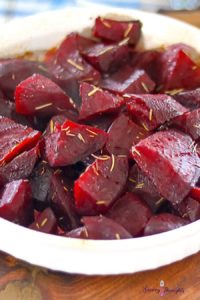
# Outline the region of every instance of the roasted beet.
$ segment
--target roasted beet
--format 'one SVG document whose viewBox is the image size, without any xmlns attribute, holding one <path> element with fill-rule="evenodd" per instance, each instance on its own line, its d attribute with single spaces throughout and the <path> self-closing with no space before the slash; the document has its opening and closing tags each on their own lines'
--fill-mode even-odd
<svg viewBox="0 0 200 300">
<path fill-rule="evenodd" d="M 176 93 L 173 97 L 179 102 L 186 107 L 190 108 L 188 109 L 193 109 L 200 108 L 200 88 L 199 88 L 192 90 L 188 90 L 184 91 L 182 90 L 178 93 Z"/>
<path fill-rule="evenodd" d="M 15 93 L 16 111 L 21 114 L 28 115 L 35 115 L 43 117 L 46 117 L 58 114 L 63 112 L 73 118 L 73 114 L 74 116 L 76 111 L 76 106 L 72 99 L 67 96 L 64 92 L 59 86 L 49 79 L 39 74 L 34 74 L 34 75 L 26 79 L 19 84 L 16 88 Z"/>
<path fill-rule="evenodd" d="M 57 128 L 60 129 L 62 124 L 68 119 L 65 115 L 61 114 L 63 115 L 56 115 L 52 117 L 48 124 L 44 133 L 44 135 L 45 135 L 55 132 Z"/>
<path fill-rule="evenodd" d="M 76 205 L 79 213 L 84 215 L 94 215 L 98 213 L 102 213 L 107 211 L 111 204 L 120 196 L 124 189 L 126 182 L 128 174 L 128 162 L 126 157 L 117 156 L 111 155 L 113 156 L 101 156 L 90 166 L 81 175 L 75 182 L 74 187 L 74 193 Z"/>
<path fill-rule="evenodd" d="M 119 155 L 119 154 L 124 155 L 128 155 L 132 146 L 136 144 L 141 140 L 148 136 L 148 132 L 143 128 L 139 126 L 130 120 L 130 118 L 124 114 L 122 114 L 117 118 L 115 119 L 108 131 L 108 139 L 106 144 L 106 148 L 107 150 L 110 154 Z"/>
<path fill-rule="evenodd" d="M 131 116 L 135 121 L 149 130 L 153 130 L 154 129 L 177 116 L 181 115 L 188 110 L 185 108 L 171 97 L 167 95 L 163 94 L 155 94 L 157 95 L 149 94 L 145 94 L 143 95 L 126 95 L 128 96 L 126 104 L 129 112 Z"/>
<path fill-rule="evenodd" d="M 200 187 L 195 187 L 193 188 L 192 188 L 190 192 L 190 196 L 199 202 L 200 202 Z"/>
<path fill-rule="evenodd" d="M 132 44 L 136 44 L 140 38 L 142 25 L 140 21 L 136 20 L 126 21 L 120 21 L 108 19 L 108 18 L 99 17 L 95 19 L 95 24 L 93 28 L 93 35 L 97 37 L 107 41 L 111 41 L 118 42 L 126 38 L 127 38 L 129 43 Z"/>
<path fill-rule="evenodd" d="M 76 163 L 76 162 L 80 161 L 89 155 L 97 151 L 103 147 L 107 139 L 107 134 L 103 131 L 99 129 L 92 127 L 78 124 L 70 121 L 66 121 L 57 132 L 50 134 L 45 137 L 45 154 L 50 166 L 64 166 Z"/>
<path fill-rule="evenodd" d="M 120 106 L 121 107 L 124 102 L 124 100 L 121 96 L 115 95 L 101 89 L 100 88 L 87 83 L 82 83 L 80 86 L 80 93 L 82 100 L 82 102 L 79 113 L 79 118 L 82 120 L 91 118 L 95 116 L 101 115 L 103 113 L 113 112 L 117 110 Z"/>
<path fill-rule="evenodd" d="M 181 217 L 187 219 L 192 222 L 193 222 L 200 219 L 200 202 L 190 197 L 189 197 L 185 199 L 179 204 L 174 206 L 174 207 L 178 213 Z"/>
<path fill-rule="evenodd" d="M 110 76 L 102 80 L 101 84 L 101 88 L 102 87 L 112 92 L 119 94 L 123 94 L 127 93 L 138 94 L 149 93 L 153 91 L 155 87 L 155 84 L 147 74 L 144 70 L 135 70 L 131 67 L 127 65 L 125 65 L 125 66 L 121 68 L 116 72 Z"/>
<path fill-rule="evenodd" d="M 37 217 L 33 223 L 29 226 L 29 228 L 34 230 L 46 233 L 55 233 L 57 225 L 56 217 L 51 209 L 52 208 L 46 208 L 43 212 L 39 213 Z"/>
<path fill-rule="evenodd" d="M 41 135 L 41 133 L 31 128 L 26 127 L 16 123 L 12 120 L 8 118 L 2 117 L 0 115 L 0 137 L 1 141 L 0 150 L 0 164 L 3 165 L 11 160 L 17 155 L 18 155 L 24 151 L 27 150 L 36 145 Z"/>
<path fill-rule="evenodd" d="M 133 157 L 136 161 L 141 169 L 152 181 L 161 195 L 170 201 L 175 204 L 180 203 L 188 194 L 199 178 L 200 172 L 200 163 L 198 155 L 192 149 L 193 142 L 190 136 L 174 130 L 169 130 L 167 131 L 161 131 L 154 134 L 139 142 L 136 146 L 132 148 L 132 153 Z"/>
<path fill-rule="evenodd" d="M 0 202 L 0 217 L 21 225 L 25 225 L 24 226 L 28 225 L 32 222 L 33 218 L 33 212 L 31 194 L 31 188 L 29 183 L 28 180 L 16 180 L 18 181 L 13 181 L 9 183 L 6 185 L 1 193 Z"/>
<path fill-rule="evenodd" d="M 150 235 L 156 234 L 172 230 L 180 227 L 185 225 L 189 223 L 188 221 L 184 219 L 174 215 L 166 213 L 164 213 L 157 215 L 153 215 L 148 222 L 145 228 L 144 233 L 145 236 Z"/>
<path fill-rule="evenodd" d="M 134 194 L 129 192 L 130 193 L 127 193 L 122 197 L 116 201 L 107 214 L 107 216 L 124 227 L 127 231 L 131 233 L 132 236 L 137 236 L 141 234 L 152 214 L 150 209 L 138 196 Z"/>
</svg>

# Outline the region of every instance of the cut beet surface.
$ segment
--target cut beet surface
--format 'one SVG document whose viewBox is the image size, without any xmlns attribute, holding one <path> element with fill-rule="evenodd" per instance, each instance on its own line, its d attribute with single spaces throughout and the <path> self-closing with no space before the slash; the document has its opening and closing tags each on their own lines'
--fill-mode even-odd
<svg viewBox="0 0 200 300">
<path fill-rule="evenodd" d="M 119 154 L 124 155 L 129 155 L 130 150 L 132 146 L 136 144 L 141 140 L 148 136 L 149 134 L 145 129 L 132 122 L 128 116 L 124 114 L 122 114 L 117 118 L 115 119 L 108 131 L 108 139 L 106 144 L 106 148 L 107 150 L 110 154 L 119 155 Z"/>
<path fill-rule="evenodd" d="M 125 65 L 125 66 L 121 68 L 116 72 L 110 76 L 102 80 L 100 84 L 102 88 L 104 88 L 108 90 L 117 94 L 126 94 L 124 93 L 140 94 L 149 93 L 153 91 L 155 87 L 155 84 L 147 74 L 144 70 L 135 70 L 131 67 L 127 65 Z"/>
<path fill-rule="evenodd" d="M 154 134 L 139 142 L 136 146 L 132 148 L 132 155 L 141 169 L 152 181 L 160 194 L 174 204 L 180 203 L 188 194 L 195 185 L 198 180 L 200 172 L 200 163 L 198 155 L 193 149 L 194 143 L 190 136 L 174 130 L 170 130 L 166 131 L 161 131 Z"/>
<path fill-rule="evenodd" d="M 73 195 L 68 184 L 64 181 L 64 177 L 58 174 L 54 174 L 51 178 L 50 195 L 50 204 L 57 217 L 60 224 L 64 226 L 64 229 L 69 231 L 70 230 L 78 227 L 79 223 L 79 219 L 77 215 L 75 210 L 75 206 L 74 202 Z"/>
<path fill-rule="evenodd" d="M 181 115 L 188 110 L 185 108 L 170 96 L 163 94 L 155 94 L 157 95 L 149 94 L 145 94 L 143 95 L 126 95 L 128 96 L 126 104 L 128 110 L 133 120 L 149 130 L 155 129 L 161 125 L 177 116 Z"/>
<path fill-rule="evenodd" d="M 31 229 L 42 232 L 47 233 L 55 233 L 57 227 L 57 223 L 56 218 L 51 208 L 46 208 L 43 212 L 39 213 L 35 220 L 29 227 Z"/>
<path fill-rule="evenodd" d="M 200 204 L 200 187 L 195 187 L 191 189 L 190 194 L 189 196 L 193 198 L 199 202 Z"/>
<path fill-rule="evenodd" d="M 23 152 L 23 151 L 28 150 L 34 146 L 35 146 L 39 139 L 41 135 L 41 133 L 40 132 L 16 123 L 13 120 L 3 117 L 0 116 L 0 138 L 1 142 L 0 149 L 0 164 L 3 165 L 11 160 L 16 156 Z"/>
<path fill-rule="evenodd" d="M 179 129 L 190 135 L 194 140 L 199 140 L 200 136 L 200 108 L 198 109 L 184 113 L 184 114 L 177 117 L 173 120 L 172 121 L 172 125 L 176 126 Z"/>
<path fill-rule="evenodd" d="M 44 133 L 42 134 L 45 135 L 46 135 L 54 132 L 60 129 L 61 129 L 61 125 L 66 121 L 67 121 L 68 118 L 64 115 L 63 114 L 61 115 L 56 115 L 52 117 L 48 124 Z"/>
<path fill-rule="evenodd" d="M 9 183 L 6 185 L 1 193 L 0 202 L 0 217 L 21 225 L 25 226 L 30 224 L 33 220 L 33 211 L 31 195 L 31 188 L 29 183 L 28 180 L 16 180 L 18 181 L 13 181 Z"/>
<path fill-rule="evenodd" d="M 189 197 L 185 199 L 179 204 L 174 206 L 174 207 L 178 213 L 181 217 L 190 221 L 191 222 L 193 222 L 200 219 L 200 202 L 190 197 Z"/>
<path fill-rule="evenodd" d="M 63 112 L 73 118 L 73 115 L 76 115 L 76 106 L 72 99 L 67 96 L 64 92 L 59 86 L 49 79 L 39 74 L 34 74 L 34 75 L 26 79 L 19 84 L 16 88 L 15 93 L 16 111 L 21 114 L 26 115 L 31 115 L 35 116 L 47 117 L 58 114 Z"/>
<path fill-rule="evenodd" d="M 132 192 L 137 195 L 146 202 L 153 212 L 156 212 L 159 208 L 165 201 L 165 199 L 160 195 L 152 181 L 141 171 L 137 165 L 136 163 L 130 170 L 128 180 L 127 187 L 130 192 Z"/>
<path fill-rule="evenodd" d="M 93 118 L 102 114 L 103 113 L 114 112 L 121 107 L 124 103 L 124 99 L 120 96 L 112 94 L 107 91 L 100 89 L 100 88 L 87 83 L 81 83 L 80 88 L 80 93 L 82 100 L 82 102 L 79 113 L 79 118 L 82 120 L 86 119 Z"/>
<path fill-rule="evenodd" d="M 113 20 L 101 17 L 97 17 L 95 21 L 95 24 L 93 28 L 93 35 L 106 41 L 118 42 L 126 38 L 128 39 L 129 44 L 136 44 L 138 41 L 141 35 L 141 29 L 142 25 L 140 21 L 136 20 L 126 21 L 121 21 Z"/>
<path fill-rule="evenodd" d="M 176 93 L 173 97 L 180 103 L 186 107 L 190 108 L 188 109 L 193 109 L 200 108 L 200 88 L 198 88 L 193 90 L 189 90 L 183 91 L 183 90 L 178 93 Z"/>
<path fill-rule="evenodd" d="M 128 174 L 128 161 L 126 157 L 114 156 L 105 156 L 105 155 L 97 158 L 95 162 L 90 166 L 81 175 L 75 182 L 74 187 L 74 194 L 76 206 L 79 213 L 83 215 L 93 215 L 106 212 L 111 205 L 122 193 L 125 187 L 126 182 Z"/>
<path fill-rule="evenodd" d="M 123 226 L 127 231 L 131 233 L 132 236 L 137 236 L 141 234 L 151 216 L 152 216 L 152 213 L 149 207 L 138 196 L 132 193 L 128 192 L 114 203 L 114 204 L 108 212 L 106 216 L 112 219 L 116 222 Z"/>
<path fill-rule="evenodd" d="M 107 138 L 107 134 L 103 131 L 99 129 L 92 127 L 75 123 L 70 121 L 66 121 L 57 132 L 50 134 L 45 137 L 45 155 L 50 165 L 54 167 L 57 166 L 66 166 L 80 161 L 85 158 L 89 155 L 99 150 L 103 147 L 106 142 Z"/>
<path fill-rule="evenodd" d="M 150 235 L 156 234 L 172 230 L 183 226 L 189 223 L 188 221 L 184 219 L 174 215 L 166 213 L 164 213 L 157 215 L 153 215 L 148 222 L 145 228 L 144 233 L 145 236 Z"/>
</svg>

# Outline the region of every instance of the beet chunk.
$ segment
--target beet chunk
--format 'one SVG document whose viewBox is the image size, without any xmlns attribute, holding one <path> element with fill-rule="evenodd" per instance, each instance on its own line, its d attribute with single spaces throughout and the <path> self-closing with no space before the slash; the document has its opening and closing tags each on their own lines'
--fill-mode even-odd
<svg viewBox="0 0 200 300">
<path fill-rule="evenodd" d="M 69 185 L 67 185 L 61 175 L 57 174 L 55 174 L 51 177 L 50 196 L 50 202 L 53 209 L 59 221 L 59 223 L 64 224 L 65 229 L 69 231 L 70 230 L 78 227 L 79 223 L 79 220 L 76 214 L 75 207 L 75 205 L 72 192 L 71 191 Z"/>
<path fill-rule="evenodd" d="M 36 145 L 41 135 L 42 134 L 38 131 L 34 130 L 31 128 L 26 127 L 16 123 L 13 120 L 0 116 L 0 137 L 1 141 L 0 150 L 0 164 L 2 165 L 11 160 L 17 155 L 26 150 L 27 150 Z"/>
<path fill-rule="evenodd" d="M 174 207 L 181 217 L 187 219 L 192 222 L 196 221 L 196 220 L 200 219 L 200 202 L 190 197 L 189 197 L 185 199 L 179 204 L 174 206 Z"/>
<path fill-rule="evenodd" d="M 112 94 L 97 87 L 87 83 L 81 83 L 80 88 L 80 93 L 82 100 L 82 104 L 80 108 L 79 114 L 79 118 L 82 120 L 91 118 L 95 116 L 101 115 L 103 113 L 114 112 L 123 105 L 124 101 L 125 100 L 121 97 L 117 95 Z"/>
<path fill-rule="evenodd" d="M 190 109 L 193 109 L 200 108 L 200 88 L 196 88 L 198 89 L 182 91 L 178 93 L 176 93 L 173 97 L 180 103 L 186 107 Z"/>
<path fill-rule="evenodd" d="M 133 44 L 135 45 L 138 41 L 141 35 L 141 29 L 142 25 L 140 21 L 136 20 L 126 21 L 120 21 L 108 19 L 106 18 L 99 17 L 95 19 L 95 24 L 93 28 L 93 32 L 94 36 L 95 36 L 102 39 L 106 41 L 111 41 L 118 42 L 122 40 L 123 39 L 128 38 L 128 40 L 129 44 Z"/>
<path fill-rule="evenodd" d="M 90 217 L 83 217 L 82 220 L 85 226 L 87 239 L 102 240 L 100 239 L 107 240 L 125 239 L 133 237 L 131 235 L 124 227 L 113 220 L 104 216 L 94 216 Z"/>
<path fill-rule="evenodd" d="M 105 143 L 107 139 L 107 134 L 103 131 L 99 129 L 92 127 L 78 124 L 70 121 L 66 121 L 57 132 L 50 134 L 45 137 L 45 154 L 50 165 L 54 167 L 57 166 L 64 166 L 68 165 L 73 164 L 85 158 L 89 155 L 97 151 L 102 148 Z"/>
<path fill-rule="evenodd" d="M 79 227 L 70 231 L 65 234 L 66 237 L 75 238 L 87 239 L 88 237 L 88 235 L 87 230 L 85 226 L 81 227 Z"/>
<path fill-rule="evenodd" d="M 200 163 L 198 155 L 192 149 L 193 142 L 190 136 L 174 130 L 169 130 L 167 131 L 161 131 L 154 134 L 139 142 L 136 146 L 132 148 L 132 154 L 142 171 L 151 179 L 160 194 L 174 204 L 180 203 L 188 194 L 193 186 L 195 185 L 199 177 L 200 171 Z"/>
<path fill-rule="evenodd" d="M 123 94 L 127 93 L 138 94 L 149 93 L 153 91 L 155 87 L 155 84 L 147 74 L 144 70 L 135 70 L 131 67 L 127 65 L 124 66 L 110 76 L 102 80 L 101 85 L 101 87 L 106 89 L 117 94 Z"/>
<path fill-rule="evenodd" d="M 19 84 L 19 83 L 35 73 L 43 74 L 44 75 L 48 75 L 47 69 L 46 68 L 43 63 L 34 61 L 30 61 L 21 59 L 6 59 L 0 61 L 0 87 L 5 95 L 8 99 L 12 99 L 14 95 L 15 86 Z"/>
<path fill-rule="evenodd" d="M 21 225 L 25 225 L 24 226 L 28 225 L 32 222 L 33 218 L 33 212 L 31 196 L 31 188 L 29 183 L 28 180 L 16 180 L 18 181 L 13 181 L 4 186 L 0 199 L 0 217 Z"/>
<path fill-rule="evenodd" d="M 57 50 L 53 60 L 49 65 L 49 71 L 52 75 L 53 80 L 65 90 L 69 96 L 78 101 L 78 88 L 79 90 L 78 82 L 83 80 L 86 81 L 88 80 L 94 84 L 98 82 L 100 78 L 100 73 L 84 60 L 80 54 L 80 50 L 84 50 L 80 46 L 80 41 L 79 36 L 75 33 L 70 33 L 65 39 Z"/>
<path fill-rule="evenodd" d="M 190 192 L 190 196 L 199 202 L 200 202 L 200 187 L 195 187 L 193 188 L 192 188 Z"/>
<path fill-rule="evenodd" d="M 128 174 L 128 161 L 126 157 L 115 156 L 114 155 L 110 156 L 101 156 L 90 166 L 86 170 L 75 182 L 74 187 L 74 194 L 76 206 L 80 214 L 84 215 L 94 215 L 98 213 L 102 213 L 106 212 L 112 203 L 120 196 L 124 189 L 126 182 Z"/>
<path fill-rule="evenodd" d="M 128 192 L 114 203 L 114 204 L 109 211 L 108 210 L 107 216 L 124 227 L 127 231 L 131 233 L 132 236 L 137 236 L 141 234 L 152 214 L 150 208 L 136 195 L 132 193 Z"/>
<path fill-rule="evenodd" d="M 108 139 L 106 144 L 106 148 L 107 150 L 110 154 L 119 155 L 119 154 L 124 155 L 129 155 L 130 150 L 132 146 L 136 144 L 141 140 L 148 136 L 148 135 L 147 131 L 130 120 L 130 118 L 124 114 L 122 114 L 117 118 L 115 119 L 108 131 Z"/>
<path fill-rule="evenodd" d="M 127 186 L 128 190 L 132 192 L 137 195 L 146 202 L 153 212 L 156 212 L 163 203 L 165 200 L 159 193 L 156 188 L 151 179 L 146 176 L 139 168 L 136 163 L 130 170 L 129 173 L 128 181 Z"/>
<path fill-rule="evenodd" d="M 177 117 L 172 121 L 172 124 L 176 126 L 178 128 L 191 136 L 194 140 L 198 140 L 200 136 L 200 108 L 198 109 L 184 113 L 184 114 Z"/>
<path fill-rule="evenodd" d="M 187 109 L 177 102 L 171 97 L 167 95 L 163 94 L 155 94 L 157 95 L 149 94 L 145 94 L 143 95 L 128 95 L 128 99 L 126 103 L 129 112 L 131 116 L 135 121 L 149 130 L 152 130 L 156 128 L 160 125 L 168 121 L 177 116 L 181 115 L 187 111 Z"/>
<path fill-rule="evenodd" d="M 38 146 L 37 146 L 28 151 L 25 151 L 16 157 L 5 165 L 0 166 L 0 184 L 4 184 L 15 180 L 24 179 L 30 176 L 38 158 L 39 150 Z"/>
<path fill-rule="evenodd" d="M 46 208 L 43 212 L 39 213 L 36 219 L 35 220 L 29 227 L 31 229 L 45 233 L 55 233 L 57 227 L 57 223 L 56 218 L 51 208 Z"/>
</svg>

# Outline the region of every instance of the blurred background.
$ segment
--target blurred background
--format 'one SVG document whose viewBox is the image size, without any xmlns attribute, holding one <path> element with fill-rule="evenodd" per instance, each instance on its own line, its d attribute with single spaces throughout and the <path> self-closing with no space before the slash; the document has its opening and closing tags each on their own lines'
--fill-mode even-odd
<svg viewBox="0 0 200 300">
<path fill-rule="evenodd" d="M 95 10 L 95 6 L 102 5 L 117 6 L 129 8 L 134 8 L 151 11 L 170 10 L 192 10 L 196 9 L 200 7 L 200 0 L 98 0 L 50 0 L 0 0 L 0 22 L 3 23 L 8 21 L 13 18 L 16 18 L 26 16 L 40 12 L 51 10 L 60 9 L 65 8 L 69 6 L 92 6 Z"/>
</svg>

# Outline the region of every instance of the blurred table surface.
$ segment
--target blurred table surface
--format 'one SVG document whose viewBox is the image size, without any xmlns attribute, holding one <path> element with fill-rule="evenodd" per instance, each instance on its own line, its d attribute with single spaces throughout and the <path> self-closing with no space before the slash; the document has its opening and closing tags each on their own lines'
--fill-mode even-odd
<svg viewBox="0 0 200 300">
<path fill-rule="evenodd" d="M 0 256 L 0 300 L 93 300 L 130 300 L 134 299 L 139 300 L 157 300 L 161 297 L 156 291 L 160 286 L 160 281 L 163 280 L 165 285 L 170 290 L 164 294 L 165 299 L 196 300 L 200 300 L 200 253 L 170 265 L 154 270 L 129 275 L 115 276 L 91 276 L 73 275 L 54 272 L 27 264 L 2 253 Z M 166 12 L 164 13 L 175 18 L 180 19 L 197 26 L 200 27 L 200 11 L 194 12 Z M 175 294 L 175 288 L 178 288 Z"/>
</svg>

